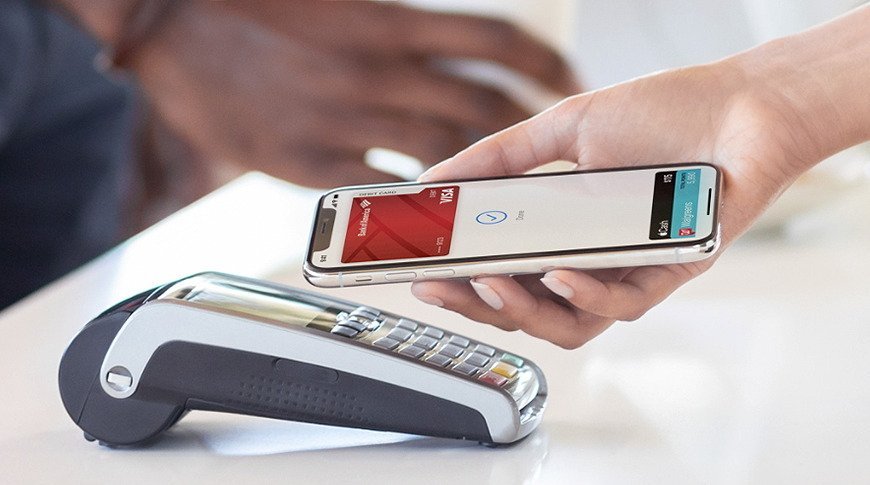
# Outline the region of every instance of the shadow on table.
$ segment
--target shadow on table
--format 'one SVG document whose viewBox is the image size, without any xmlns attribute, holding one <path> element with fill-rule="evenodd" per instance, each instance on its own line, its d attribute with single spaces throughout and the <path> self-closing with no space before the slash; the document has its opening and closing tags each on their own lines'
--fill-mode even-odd
<svg viewBox="0 0 870 485">
<path fill-rule="evenodd" d="M 176 461 L 208 462 L 210 472 L 234 473 L 255 463 L 255 474 L 269 472 L 273 477 L 292 472 L 295 483 L 313 483 L 328 477 L 330 483 L 345 483 L 386 479 L 393 477 L 414 477 L 415 483 L 430 483 L 456 480 L 462 483 L 526 483 L 539 474 L 548 452 L 547 430 L 540 429 L 523 441 L 509 446 L 489 447 L 470 441 L 424 437 L 395 433 L 343 428 L 212 413 L 191 413 L 165 434 L 147 445 L 134 448 L 117 448 L 99 447 L 82 439 L 79 445 L 87 456 L 97 455 L 101 461 L 110 460 L 115 467 L 128 462 L 172 465 Z"/>
</svg>

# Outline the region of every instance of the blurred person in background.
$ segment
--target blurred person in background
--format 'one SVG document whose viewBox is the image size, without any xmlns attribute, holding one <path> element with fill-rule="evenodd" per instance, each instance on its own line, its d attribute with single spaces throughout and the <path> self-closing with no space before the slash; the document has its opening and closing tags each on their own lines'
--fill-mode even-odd
<svg viewBox="0 0 870 485">
<path fill-rule="evenodd" d="M 461 57 L 491 61 L 522 74 L 563 96 L 579 90 L 568 66 L 552 49 L 507 22 L 479 17 L 421 11 L 392 3 L 353 1 L 303 1 L 259 0 L 239 2 L 148 0 L 59 0 L 45 4 L 23 0 L 0 0 L 0 199 L 0 309 L 109 248 L 121 235 L 123 202 L 135 192 L 133 157 L 136 120 L 143 111 L 134 94 L 139 89 L 161 124 L 189 145 L 202 160 L 227 160 L 302 184 L 321 187 L 398 179 L 364 164 L 364 153 L 374 146 L 408 153 L 429 166 L 482 137 L 528 117 L 532 114 L 495 88 L 444 72 L 436 61 Z M 110 81 L 93 64 L 99 51 L 113 70 L 130 74 Z"/>
<path fill-rule="evenodd" d="M 126 184 L 132 145 L 134 101 L 128 87 L 109 82 L 92 67 L 98 45 L 58 16 L 31 2 L 20 0 L 0 0 L 0 309 L 96 255 L 114 244 L 121 229 L 122 186 Z"/>
</svg>

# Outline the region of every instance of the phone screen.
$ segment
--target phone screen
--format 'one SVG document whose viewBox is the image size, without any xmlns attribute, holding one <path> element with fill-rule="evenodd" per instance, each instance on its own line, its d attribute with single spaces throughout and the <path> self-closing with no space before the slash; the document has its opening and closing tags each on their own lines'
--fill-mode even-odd
<svg viewBox="0 0 870 485">
<path fill-rule="evenodd" d="M 410 261 L 453 260 L 498 256 L 539 254 L 646 246 L 698 241 L 712 235 L 718 173 L 711 167 L 702 164 L 635 170 L 586 172 L 458 182 L 347 188 L 331 192 L 322 198 L 323 208 L 335 209 L 334 224 L 328 246 L 312 252 L 311 262 L 321 268 L 377 265 Z"/>
</svg>

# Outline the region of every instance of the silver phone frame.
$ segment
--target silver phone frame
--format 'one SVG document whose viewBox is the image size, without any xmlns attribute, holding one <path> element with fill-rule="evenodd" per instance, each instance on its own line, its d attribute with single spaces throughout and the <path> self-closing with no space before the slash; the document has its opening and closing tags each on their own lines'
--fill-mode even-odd
<svg viewBox="0 0 870 485">
<path fill-rule="evenodd" d="M 588 269 L 674 264 L 697 262 L 712 256 L 720 247 L 719 227 L 712 238 L 703 243 L 691 246 L 578 254 L 542 258 L 538 257 L 459 263 L 435 266 L 410 266 L 380 270 L 350 270 L 335 272 L 321 272 L 314 269 L 306 261 L 303 267 L 304 278 L 315 286 L 325 288 L 337 288 L 453 278 L 471 278 L 484 275 L 512 275 L 544 273 L 557 268 Z M 387 274 L 414 273 L 414 277 L 406 279 L 387 279 Z M 446 272 L 427 277 L 426 272 Z M 452 274 L 444 275 L 451 270 Z"/>
<path fill-rule="evenodd" d="M 664 244 L 660 247 L 636 249 L 627 249 L 546 256 L 535 255 L 512 258 L 477 260 L 458 262 L 407 262 L 384 268 L 351 267 L 334 270 L 327 270 L 314 266 L 311 262 L 314 235 L 324 198 L 339 190 L 357 189 L 363 186 L 353 187 L 344 187 L 327 192 L 318 202 L 312 223 L 311 235 L 303 266 L 303 275 L 308 282 L 317 287 L 326 288 L 337 288 L 417 281 L 457 278 L 470 278 L 486 275 L 512 275 L 544 273 L 557 268 L 594 269 L 689 263 L 703 260 L 714 255 L 720 246 L 721 228 L 718 222 L 718 204 L 713 207 L 713 232 L 709 237 L 694 245 Z M 690 166 L 706 166 L 715 169 L 716 179 L 713 185 L 716 190 L 714 200 L 719 201 L 722 188 L 722 173 L 715 165 L 702 162 L 682 163 L 569 172 L 562 173 L 593 173 L 597 172 L 659 169 Z M 411 185 L 417 182 L 373 185 L 370 188 Z M 443 183 L 463 183 L 471 180 L 456 180 Z M 557 175 L 557 173 L 547 173 L 536 176 Z"/>
</svg>

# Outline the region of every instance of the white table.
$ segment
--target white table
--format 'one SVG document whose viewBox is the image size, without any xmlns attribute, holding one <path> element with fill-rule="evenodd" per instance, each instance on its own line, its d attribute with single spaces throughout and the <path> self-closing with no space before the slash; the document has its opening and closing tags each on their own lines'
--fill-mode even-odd
<svg viewBox="0 0 870 485">
<path fill-rule="evenodd" d="M 542 427 L 518 446 L 494 450 L 470 443 L 200 412 L 190 414 L 160 440 L 142 449 L 109 449 L 85 441 L 60 404 L 56 378 L 58 362 L 67 343 L 82 325 L 110 304 L 143 289 L 191 273 L 209 269 L 269 279 L 307 288 L 300 270 L 315 194 L 258 174 L 248 174 L 0 314 L 0 367 L 4 371 L 0 425 L 0 483 L 190 483 L 195 482 L 250 483 L 556 483 L 867 483 L 870 479 L 870 277 L 870 190 L 843 202 L 813 236 L 747 240 L 728 251 L 714 268 L 635 323 L 619 324 L 580 350 L 567 351 L 518 333 L 505 333 L 415 301 L 404 284 L 333 291 L 337 296 L 388 309 L 511 349 L 541 364 L 549 379 L 551 400 Z"/>
</svg>

